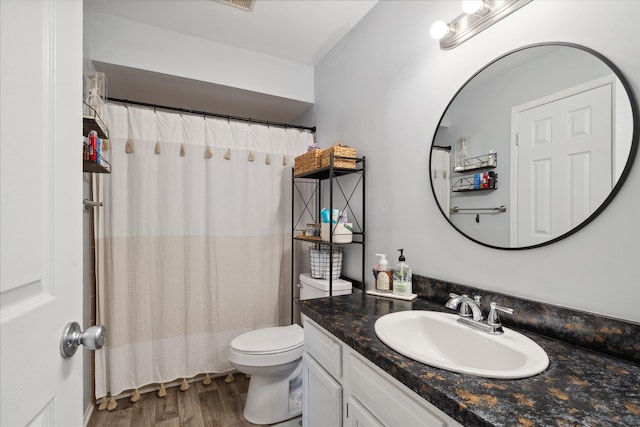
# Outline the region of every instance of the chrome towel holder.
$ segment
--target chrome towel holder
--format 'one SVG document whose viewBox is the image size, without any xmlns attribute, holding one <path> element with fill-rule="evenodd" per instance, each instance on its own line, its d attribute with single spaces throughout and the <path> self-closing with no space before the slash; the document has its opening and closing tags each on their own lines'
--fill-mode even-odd
<svg viewBox="0 0 640 427">
<path fill-rule="evenodd" d="M 83 202 L 85 210 L 87 210 L 93 207 L 101 207 L 103 206 L 103 202 L 98 202 L 87 199 L 84 199 Z"/>
</svg>

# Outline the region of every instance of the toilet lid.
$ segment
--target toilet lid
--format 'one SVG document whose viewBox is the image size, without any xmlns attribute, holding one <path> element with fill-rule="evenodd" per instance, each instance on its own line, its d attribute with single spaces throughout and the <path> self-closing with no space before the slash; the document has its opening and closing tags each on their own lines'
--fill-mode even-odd
<svg viewBox="0 0 640 427">
<path fill-rule="evenodd" d="M 256 354 L 267 354 L 285 352 L 299 347 L 303 345 L 304 339 L 303 329 L 297 324 L 287 326 L 263 328 L 248 332 L 237 337 L 231 342 L 231 347 L 235 350 L 240 352 Z"/>
</svg>

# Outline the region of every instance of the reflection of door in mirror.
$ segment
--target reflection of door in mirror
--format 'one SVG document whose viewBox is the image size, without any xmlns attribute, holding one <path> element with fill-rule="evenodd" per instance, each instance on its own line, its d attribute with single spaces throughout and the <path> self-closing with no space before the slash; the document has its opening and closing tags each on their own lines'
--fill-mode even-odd
<svg viewBox="0 0 640 427">
<path fill-rule="evenodd" d="M 513 128 L 517 139 L 511 173 L 513 195 L 511 199 L 511 246 L 535 245 L 558 237 L 568 230 L 578 225 L 594 212 L 607 197 L 612 187 L 612 143 L 611 102 L 613 95 L 613 78 L 605 78 L 562 91 L 515 108 Z"/>
</svg>

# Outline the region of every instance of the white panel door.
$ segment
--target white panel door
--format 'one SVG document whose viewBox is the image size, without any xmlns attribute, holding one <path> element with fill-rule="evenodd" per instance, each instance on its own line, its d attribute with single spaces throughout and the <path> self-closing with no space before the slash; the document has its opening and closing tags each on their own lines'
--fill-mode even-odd
<svg viewBox="0 0 640 427">
<path fill-rule="evenodd" d="M 82 426 L 82 351 L 69 359 L 63 359 L 60 353 L 61 334 L 67 322 L 82 320 L 82 162 L 81 158 L 82 120 L 82 2 L 78 0 L 61 1 L 33 0 L 0 0 L 0 332 L 1 386 L 0 425 L 8 427 L 29 425 L 38 426 Z"/>
<path fill-rule="evenodd" d="M 517 118 L 517 132 L 519 139 L 517 152 L 517 246 L 526 246 L 538 244 L 560 236 L 581 223 L 598 208 L 612 189 L 612 115 L 611 111 L 612 89 L 610 84 L 601 86 L 543 104 L 520 112 Z"/>
</svg>

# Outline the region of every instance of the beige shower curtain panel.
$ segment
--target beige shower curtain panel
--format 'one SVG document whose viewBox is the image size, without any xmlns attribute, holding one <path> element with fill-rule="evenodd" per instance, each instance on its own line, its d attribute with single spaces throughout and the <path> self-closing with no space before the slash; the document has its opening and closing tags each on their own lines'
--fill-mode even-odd
<svg viewBox="0 0 640 427">
<path fill-rule="evenodd" d="M 108 104 L 105 119 L 111 136 L 104 156 L 111 162 L 111 175 L 94 175 L 94 196 L 105 204 L 95 212 L 97 294 L 97 322 L 106 325 L 108 332 L 107 346 L 96 352 L 96 397 L 113 396 L 151 384 L 160 384 L 205 373 L 223 373 L 232 369 L 227 356 L 230 341 L 236 336 L 252 329 L 287 323 L 289 319 L 290 249 L 290 181 L 293 159 L 314 142 L 310 132 Z"/>
</svg>

